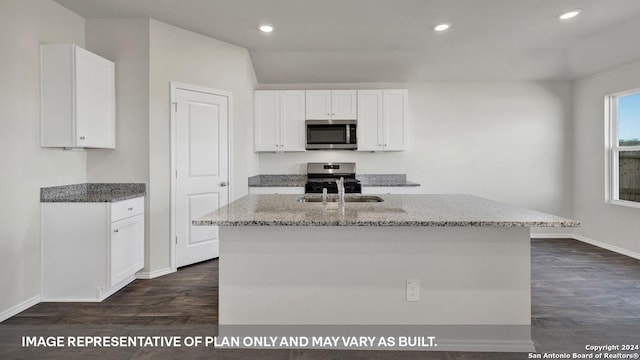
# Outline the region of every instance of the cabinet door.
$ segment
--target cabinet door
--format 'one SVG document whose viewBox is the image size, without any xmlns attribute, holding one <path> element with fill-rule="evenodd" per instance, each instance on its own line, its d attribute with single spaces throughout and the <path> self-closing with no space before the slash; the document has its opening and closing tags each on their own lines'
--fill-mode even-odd
<svg viewBox="0 0 640 360">
<path fill-rule="evenodd" d="M 331 97 L 332 119 L 347 120 L 353 120 L 357 119 L 357 90 L 332 90 Z"/>
<path fill-rule="evenodd" d="M 358 151 L 377 151 L 382 150 L 383 102 L 382 90 L 358 90 L 358 123 L 357 127 L 358 145 Z"/>
<path fill-rule="evenodd" d="M 383 120 L 384 125 L 383 129 L 384 135 L 383 140 L 384 151 L 400 151 L 408 149 L 408 90 L 383 90 L 383 109 L 384 113 Z"/>
<path fill-rule="evenodd" d="M 140 214 L 135 216 L 111 223 L 110 236 L 109 256 L 110 272 L 109 283 L 111 287 L 131 276 L 144 267 L 144 214 Z"/>
<path fill-rule="evenodd" d="M 280 150 L 285 151 L 305 151 L 306 144 L 305 127 L 305 91 L 280 91 L 280 133 L 281 145 Z"/>
<path fill-rule="evenodd" d="M 331 90 L 306 90 L 306 119 L 311 120 L 327 120 L 331 119 Z"/>
<path fill-rule="evenodd" d="M 273 152 L 279 150 L 280 140 L 280 98 L 279 91 L 255 91 L 254 108 L 254 150 L 257 152 Z"/>
<path fill-rule="evenodd" d="M 76 75 L 75 80 L 76 110 L 76 123 L 75 140 L 78 147 L 110 148 L 115 148 L 115 97 L 114 64 L 108 60 L 76 46 L 74 46 Z"/>
</svg>

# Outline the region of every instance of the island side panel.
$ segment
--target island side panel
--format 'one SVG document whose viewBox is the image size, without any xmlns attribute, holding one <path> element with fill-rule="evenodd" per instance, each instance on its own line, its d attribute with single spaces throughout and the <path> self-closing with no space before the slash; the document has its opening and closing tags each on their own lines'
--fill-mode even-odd
<svg viewBox="0 0 640 360">
<path fill-rule="evenodd" d="M 221 226 L 220 235 L 219 324 L 481 324 L 530 325 L 530 235 L 528 227 L 409 227 L 281 226 Z M 421 297 L 419 302 L 406 302 L 406 279 L 419 279 L 421 283 Z"/>
</svg>

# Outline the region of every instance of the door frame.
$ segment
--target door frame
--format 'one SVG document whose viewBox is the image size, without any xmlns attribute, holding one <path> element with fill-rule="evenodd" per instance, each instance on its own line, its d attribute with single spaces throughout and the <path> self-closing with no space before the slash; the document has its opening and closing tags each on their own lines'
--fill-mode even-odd
<svg viewBox="0 0 640 360">
<path fill-rule="evenodd" d="M 228 202 L 232 201 L 231 197 L 233 180 L 232 152 L 233 146 L 232 137 L 233 101 L 231 92 L 171 81 L 170 84 L 170 101 L 169 105 L 171 134 L 171 164 L 170 177 L 171 181 L 170 212 L 170 265 L 172 273 L 177 271 L 176 258 L 176 226 L 175 222 L 176 218 L 175 210 L 176 194 L 177 186 L 176 182 L 177 160 L 177 131 L 176 118 L 177 112 L 173 110 L 176 103 L 176 94 L 178 90 L 185 90 L 227 97 L 228 101 L 227 147 L 227 169 L 229 178 L 227 187 L 228 197 Z"/>
</svg>

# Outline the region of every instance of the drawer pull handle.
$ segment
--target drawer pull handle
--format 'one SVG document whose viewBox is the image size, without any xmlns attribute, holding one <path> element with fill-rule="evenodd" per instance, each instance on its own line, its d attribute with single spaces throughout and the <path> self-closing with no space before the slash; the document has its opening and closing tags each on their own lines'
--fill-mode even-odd
<svg viewBox="0 0 640 360">
<path fill-rule="evenodd" d="M 115 229 L 114 232 L 117 233 L 119 232 L 119 229 Z"/>
<path fill-rule="evenodd" d="M 128 210 L 131 211 L 133 210 L 133 207 L 129 207 Z"/>
</svg>

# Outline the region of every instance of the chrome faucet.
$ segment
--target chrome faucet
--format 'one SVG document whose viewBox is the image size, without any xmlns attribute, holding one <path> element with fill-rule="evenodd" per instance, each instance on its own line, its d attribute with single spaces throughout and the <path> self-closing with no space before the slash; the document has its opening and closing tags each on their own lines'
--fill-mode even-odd
<svg viewBox="0 0 640 360">
<path fill-rule="evenodd" d="M 345 203 L 345 194 L 344 181 L 344 177 L 340 177 L 340 179 L 335 181 L 337 185 L 338 191 L 338 198 L 341 205 L 344 205 Z"/>
</svg>

